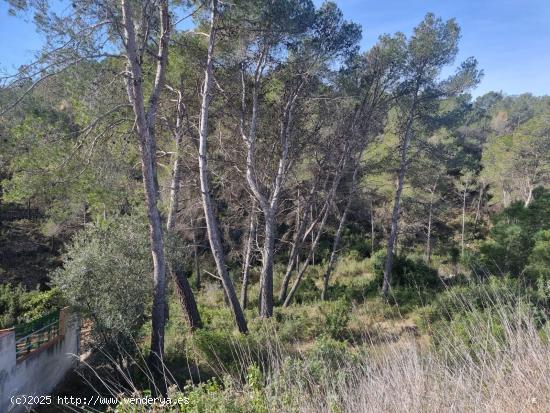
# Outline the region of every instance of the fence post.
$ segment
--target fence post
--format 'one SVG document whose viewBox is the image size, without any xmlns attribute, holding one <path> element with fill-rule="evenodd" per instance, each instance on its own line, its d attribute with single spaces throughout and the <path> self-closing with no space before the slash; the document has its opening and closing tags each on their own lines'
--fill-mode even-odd
<svg viewBox="0 0 550 413">
<path fill-rule="evenodd" d="M 59 330 L 58 335 L 63 336 L 65 336 L 67 319 L 69 314 L 69 307 L 65 307 L 60 310 L 59 317 Z"/>
</svg>

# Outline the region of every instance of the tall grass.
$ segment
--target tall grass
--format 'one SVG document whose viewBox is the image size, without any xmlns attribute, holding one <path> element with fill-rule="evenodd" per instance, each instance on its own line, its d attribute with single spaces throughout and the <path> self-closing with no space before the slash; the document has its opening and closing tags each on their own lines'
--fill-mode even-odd
<svg viewBox="0 0 550 413">
<path fill-rule="evenodd" d="M 472 318 L 463 333 L 458 338 L 456 332 L 449 327 L 448 336 L 439 338 L 438 349 L 423 350 L 413 338 L 385 345 L 383 351 L 378 351 L 358 362 L 344 362 L 335 367 L 328 366 L 325 374 L 320 381 L 313 380 L 307 368 L 302 371 L 303 375 L 290 376 L 283 370 L 275 372 L 272 380 L 285 383 L 287 391 L 299 390 L 296 396 L 296 403 L 289 410 L 301 412 L 535 412 L 550 412 L 550 346 L 548 342 L 549 327 L 538 330 L 533 319 L 518 307 L 512 312 L 503 309 L 492 319 L 488 319 L 481 314 Z M 285 412 L 285 406 L 278 406 L 278 396 L 271 400 L 275 407 Z M 495 321 L 499 327 L 494 329 Z"/>
<path fill-rule="evenodd" d="M 508 297 L 502 292 L 497 295 L 488 286 L 485 292 L 478 289 L 478 294 L 487 294 L 486 305 L 475 308 L 471 305 L 472 297 L 457 296 L 449 317 L 429 326 L 430 344 L 426 345 L 426 339 L 404 334 L 398 341 L 370 342 L 368 338 L 355 345 L 325 337 L 305 348 L 280 341 L 275 323 L 263 322 L 245 339 L 237 337 L 226 344 L 225 350 L 233 354 L 231 367 L 220 357 L 214 357 L 210 366 L 218 378 L 205 384 L 172 387 L 172 393 L 189 397 L 190 404 L 176 408 L 125 408 L 124 412 L 140 411 L 224 412 L 316 412 L 462 412 L 550 412 L 550 327 L 539 308 L 516 297 Z M 123 376 L 128 393 L 137 394 L 140 385 L 131 385 L 131 375 L 118 373 Z M 124 389 L 110 385 L 114 397 L 120 397 Z M 455 304 L 463 302 L 462 309 Z"/>
</svg>

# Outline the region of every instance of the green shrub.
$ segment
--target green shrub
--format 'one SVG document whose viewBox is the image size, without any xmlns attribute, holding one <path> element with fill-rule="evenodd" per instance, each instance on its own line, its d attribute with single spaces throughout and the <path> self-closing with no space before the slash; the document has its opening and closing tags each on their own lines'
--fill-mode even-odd
<svg viewBox="0 0 550 413">
<path fill-rule="evenodd" d="M 451 321 L 447 322 L 440 321 L 433 324 L 431 331 L 432 335 L 432 345 L 436 351 L 451 359 L 460 360 L 466 354 L 477 362 L 483 362 L 489 354 L 494 353 L 505 342 L 506 338 L 505 325 L 506 320 L 499 315 L 503 308 L 490 308 L 485 309 L 478 309 L 457 314 Z"/>
<path fill-rule="evenodd" d="M 313 313 L 311 307 L 293 306 L 291 308 L 285 309 L 279 309 L 275 313 L 275 319 L 276 323 L 273 328 L 277 329 L 278 337 L 281 342 L 293 342 L 301 340 L 308 340 L 313 338 L 322 332 L 323 326 L 323 322 L 322 317 Z"/>
<path fill-rule="evenodd" d="M 370 238 L 365 237 L 365 234 L 363 230 L 359 228 L 355 229 L 346 228 L 343 232 L 342 237 L 342 245 L 346 251 L 350 251 L 350 253 L 355 253 L 360 258 L 365 258 L 370 256 L 371 252 L 371 242 Z"/>
<path fill-rule="evenodd" d="M 28 322 L 47 314 L 60 309 L 65 304 L 61 293 L 59 289 L 55 288 L 45 291 L 36 290 L 26 291 L 21 285 L 15 286 L 8 284 L 0 285 L 0 328 L 8 328 L 20 323 Z"/>
<path fill-rule="evenodd" d="M 430 267 L 419 257 L 412 259 L 405 256 L 394 255 L 391 283 L 392 287 L 427 288 L 441 288 L 442 284 L 439 278 L 436 270 Z M 386 250 L 379 250 L 370 258 L 370 268 L 375 277 L 375 283 L 380 286 L 382 284 L 384 269 L 386 258 Z"/>
<path fill-rule="evenodd" d="M 528 265 L 526 268 L 526 273 L 530 280 L 533 281 L 541 279 L 544 280 L 550 280 L 550 230 L 546 230 L 540 231 L 535 235 L 535 242 L 528 259 Z"/>
<path fill-rule="evenodd" d="M 540 317 L 544 318 L 549 309 L 536 303 L 537 291 L 527 287 L 515 278 L 507 277 L 493 277 L 481 282 L 471 282 L 466 285 L 453 287 L 438 295 L 431 304 L 419 310 L 420 322 L 423 327 L 428 328 L 434 323 L 441 321 L 451 321 L 458 316 L 472 312 L 489 310 L 493 308 L 513 308 L 524 302 L 533 304 L 535 313 Z"/>
<path fill-rule="evenodd" d="M 351 310 L 349 302 L 344 299 L 340 299 L 336 301 L 327 303 L 321 308 L 321 311 L 325 317 L 325 330 L 331 338 L 338 340 L 344 338 L 351 315 Z"/>
<path fill-rule="evenodd" d="M 238 339 L 232 335 L 231 331 L 216 331 L 209 329 L 201 329 L 196 331 L 190 339 L 189 346 L 189 351 L 194 359 L 211 367 L 216 368 L 222 365 L 228 368 L 234 367 L 238 360 L 238 355 L 236 352 Z"/>
<path fill-rule="evenodd" d="M 366 296 L 370 295 L 373 284 L 370 280 L 361 280 L 354 280 L 348 283 L 344 283 L 336 282 L 328 288 L 328 300 L 337 299 L 343 299 L 350 302 L 360 303 L 364 301 Z M 374 289 L 377 290 L 376 285 Z"/>
<path fill-rule="evenodd" d="M 63 266 L 52 273 L 52 283 L 60 289 L 71 305 L 85 317 L 89 317 L 94 321 L 93 326 L 97 344 L 114 351 L 122 346 L 126 348 L 134 347 L 139 330 L 146 320 L 152 287 L 151 269 L 152 269 L 151 257 L 148 246 L 148 230 L 145 221 L 131 216 L 124 216 L 96 225 L 89 225 L 75 235 L 63 258 Z"/>
<path fill-rule="evenodd" d="M 542 188 L 537 188 L 533 194 L 534 199 L 527 208 L 521 202 L 517 202 L 506 208 L 501 212 L 493 217 L 493 225 L 488 240 L 481 245 L 482 260 L 488 271 L 493 274 L 510 274 L 517 277 L 522 274 L 528 263 L 536 242 L 547 243 L 549 238 L 543 235 L 541 240 L 538 234 L 550 229 L 550 191 Z"/>
<path fill-rule="evenodd" d="M 304 277 L 294 295 L 294 302 L 298 304 L 315 301 L 319 299 L 321 295 L 321 291 L 315 284 L 313 278 L 309 277 Z"/>
</svg>

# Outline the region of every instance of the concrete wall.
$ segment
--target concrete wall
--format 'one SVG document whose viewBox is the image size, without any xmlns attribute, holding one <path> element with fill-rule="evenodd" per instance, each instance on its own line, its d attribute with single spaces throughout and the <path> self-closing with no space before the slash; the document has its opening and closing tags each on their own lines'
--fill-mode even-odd
<svg viewBox="0 0 550 413">
<path fill-rule="evenodd" d="M 70 315 L 64 308 L 60 315 L 60 335 L 36 350 L 17 360 L 15 350 L 15 333 L 9 330 L 0 331 L 0 412 L 18 413 L 26 411 L 25 406 L 13 406 L 10 400 L 12 396 L 22 395 L 31 396 L 40 396 L 49 394 L 70 370 L 75 367 L 78 361 L 80 333 L 78 320 L 76 316 Z"/>
</svg>

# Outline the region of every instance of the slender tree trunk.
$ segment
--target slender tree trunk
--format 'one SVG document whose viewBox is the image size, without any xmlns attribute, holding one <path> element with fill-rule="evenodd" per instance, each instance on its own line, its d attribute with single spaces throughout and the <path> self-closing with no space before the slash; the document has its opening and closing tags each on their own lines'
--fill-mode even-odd
<svg viewBox="0 0 550 413">
<path fill-rule="evenodd" d="M 210 31 L 207 60 L 202 96 L 200 116 L 199 143 L 199 165 L 201 192 L 209 241 L 216 265 L 225 293 L 235 317 L 236 323 L 240 332 L 245 333 L 248 331 L 247 324 L 236 294 L 235 289 L 225 264 L 225 257 L 219 229 L 210 192 L 207 161 L 207 145 L 208 123 L 209 108 L 212 79 L 213 55 L 216 31 L 215 27 L 215 23 L 217 12 L 217 0 L 212 0 L 211 4 Z"/>
<path fill-rule="evenodd" d="M 338 257 L 338 255 L 342 233 L 346 223 L 347 218 L 356 189 L 356 182 L 359 166 L 357 165 L 354 170 L 352 180 L 352 187 L 344 210 L 340 218 L 338 228 L 334 240 L 331 255 L 323 279 L 322 300 L 326 300 L 328 291 L 329 280 Z"/>
<path fill-rule="evenodd" d="M 386 263 L 385 261 L 382 294 L 386 299 L 389 294 L 393 264 L 394 252 L 398 231 L 398 225 L 400 210 L 401 197 L 407 168 L 408 158 L 408 151 L 412 138 L 412 130 L 418 95 L 418 85 L 414 94 L 413 101 L 404 131 L 404 138 L 403 145 L 401 149 L 400 166 L 398 174 L 398 180 L 393 209 L 392 214 L 390 235 L 388 241 Z"/>
<path fill-rule="evenodd" d="M 289 283 L 295 266 L 299 261 L 298 257 L 303 238 L 306 231 L 306 227 L 308 223 L 307 217 L 307 213 L 309 210 L 316 191 L 318 182 L 315 181 L 308 195 L 306 205 L 302 208 L 298 208 L 296 219 L 297 222 L 289 259 L 278 297 L 279 303 L 283 303 L 286 297 Z M 301 210 L 305 211 L 302 219 L 301 215 Z"/>
<path fill-rule="evenodd" d="M 133 108 L 138 137 L 148 217 L 150 229 L 150 242 L 153 261 L 153 296 L 151 345 L 149 361 L 154 374 L 161 372 L 164 352 L 164 340 L 166 296 L 166 267 L 164 251 L 162 225 L 159 211 L 157 206 L 158 194 L 156 182 L 156 172 L 154 130 L 154 125 L 156 118 L 156 108 L 160 91 L 164 83 L 164 74 L 167 62 L 168 42 L 170 32 L 167 0 L 160 0 L 159 5 L 161 26 L 158 53 L 157 70 L 148 108 L 146 111 L 143 90 L 143 83 L 140 59 L 138 55 L 132 9 L 129 0 L 121 0 L 128 70 L 130 74 L 127 83 L 128 98 Z"/>
<path fill-rule="evenodd" d="M 171 262 L 168 266 L 170 272 L 175 282 L 176 288 L 180 302 L 185 313 L 191 330 L 194 330 L 202 327 L 202 323 L 195 298 L 185 272 L 180 268 L 178 263 Z M 179 139 L 176 139 L 176 159 L 174 160 L 170 195 L 170 204 L 167 221 L 167 229 L 168 233 L 173 233 L 175 225 L 175 216 L 178 205 L 179 190 L 181 182 L 181 159 L 180 155 L 181 135 L 178 134 Z"/>
<path fill-rule="evenodd" d="M 264 244 L 262 250 L 262 265 L 260 285 L 260 314 L 262 318 L 271 317 L 273 310 L 273 264 L 276 233 L 276 216 L 279 206 L 280 197 L 284 186 L 290 162 L 290 134 L 295 103 L 306 81 L 301 82 L 289 97 L 285 104 L 281 121 L 279 136 L 282 146 L 279 158 L 277 172 L 271 188 L 271 192 L 269 196 L 261 189 L 256 177 L 255 170 L 256 166 L 254 161 L 255 151 L 258 108 L 258 90 L 261 76 L 266 63 L 268 49 L 262 49 L 254 75 L 254 84 L 252 94 L 252 113 L 248 135 L 245 131 L 246 95 L 245 69 L 243 65 L 241 72 L 242 97 L 241 102 L 242 108 L 239 127 L 243 139 L 247 147 L 246 170 L 247 181 L 252 192 L 258 201 L 264 216 L 265 224 L 265 231 Z"/>
<path fill-rule="evenodd" d="M 467 192 L 466 187 L 463 192 L 462 207 L 462 214 L 461 243 L 461 254 L 462 258 L 464 255 L 465 243 L 464 245 L 465 237 L 465 225 L 466 205 L 466 196 Z"/>
<path fill-rule="evenodd" d="M 198 291 L 202 288 L 201 282 L 201 272 L 199 260 L 199 253 L 198 255 L 199 250 L 198 241 L 196 231 L 196 221 L 198 220 L 193 220 L 193 239 L 192 237 L 193 245 L 194 266 L 195 272 L 195 285 Z"/>
<path fill-rule="evenodd" d="M 249 279 L 250 267 L 253 251 L 253 243 L 256 236 L 256 204 L 255 199 L 253 199 L 251 211 L 249 219 L 249 229 L 245 246 L 243 265 L 243 274 L 241 292 L 241 304 L 243 309 L 246 309 L 248 301 L 248 287 Z"/>
<path fill-rule="evenodd" d="M 309 263 L 313 261 L 314 254 L 316 250 L 317 245 L 322 234 L 329 214 L 330 208 L 341 179 L 342 173 L 345 168 L 347 158 L 347 154 L 345 151 L 341 164 L 341 169 L 338 170 L 333 182 L 332 186 L 326 199 L 325 204 L 322 210 L 322 218 L 319 224 L 317 235 L 312 240 L 308 255 L 298 273 L 294 283 L 283 303 L 283 307 L 288 307 L 294 295 L 298 288 L 302 278 L 309 265 Z"/>
<path fill-rule="evenodd" d="M 298 288 L 302 278 L 310 264 L 313 260 L 313 256 L 322 233 L 326 219 L 329 210 L 327 209 L 324 214 L 323 218 L 320 224 L 320 227 L 317 234 L 313 240 L 307 257 L 304 261 L 302 266 L 299 270 L 295 281 L 287 295 L 283 303 L 283 307 L 288 307 L 292 299 Z"/>
<path fill-rule="evenodd" d="M 480 218 L 481 212 L 481 207 L 484 191 L 484 187 L 482 183 L 480 186 L 480 192 L 476 208 L 475 221 L 474 220 L 476 229 L 477 228 L 477 224 Z"/>
<path fill-rule="evenodd" d="M 427 231 L 426 252 L 426 260 L 428 264 L 431 262 L 431 250 L 432 252 L 431 240 L 432 222 L 433 204 L 431 201 L 429 206 L 428 223 Z"/>
<path fill-rule="evenodd" d="M 330 207 L 334 193 L 340 181 L 345 166 L 348 147 L 346 147 L 338 165 L 334 179 L 330 190 L 321 210 L 316 218 L 313 217 L 313 201 L 316 190 L 316 183 L 312 188 L 309 195 L 307 203 L 304 209 L 304 216 L 300 221 L 300 225 L 296 231 L 290 257 L 279 295 L 279 302 L 284 304 L 287 297 L 287 291 L 294 266 L 299 274 L 300 270 L 297 268 L 299 263 L 299 254 L 301 246 L 310 235 L 313 243 L 315 238 L 313 232 L 318 221 L 323 217 Z M 308 211 L 310 215 L 309 221 L 307 220 Z M 309 222 L 309 228 L 305 228 Z M 314 255 L 311 257 L 314 262 Z"/>
<path fill-rule="evenodd" d="M 527 180 L 527 195 L 525 200 L 524 207 L 527 208 L 530 204 L 532 200 L 533 190 L 533 185 L 532 185 L 530 180 Z"/>
<path fill-rule="evenodd" d="M 375 248 L 375 231 L 374 212 L 372 198 L 370 200 L 370 208 L 371 238 L 371 258 L 374 254 Z"/>
<path fill-rule="evenodd" d="M 175 218 L 179 205 L 179 194 L 182 175 L 181 171 L 182 167 L 181 151 L 182 141 L 182 137 L 180 132 L 177 127 L 175 136 L 176 146 L 176 152 L 172 170 L 172 176 L 170 186 L 169 207 L 167 217 L 167 227 L 168 231 L 172 231 L 175 225 Z"/>
<path fill-rule="evenodd" d="M 175 135 L 176 151 L 172 169 L 172 175 L 170 187 L 169 207 L 167 217 L 167 233 L 173 233 L 175 226 L 175 218 L 179 204 L 179 196 L 182 177 L 182 168 L 181 149 L 183 138 L 180 109 L 178 106 L 178 114 L 176 122 Z M 202 323 L 195 298 L 185 273 L 180 267 L 178 263 L 169 262 L 168 268 L 175 282 L 176 290 L 181 304 L 191 329 L 192 330 L 202 327 Z"/>
<path fill-rule="evenodd" d="M 276 225 L 275 216 L 273 211 L 264 212 L 265 222 L 265 235 L 264 244 L 262 252 L 262 268 L 260 280 L 261 284 L 260 289 L 260 316 L 264 318 L 272 317 L 273 311 L 273 271 L 274 249 L 276 234 Z"/>
<path fill-rule="evenodd" d="M 406 170 L 406 157 L 403 158 L 398 177 L 398 183 L 394 201 L 394 205 L 392 213 L 390 236 L 388 240 L 387 253 L 384 272 L 383 288 L 382 292 L 384 297 L 388 297 L 391 280 L 391 275 L 393 264 L 394 250 L 396 245 L 398 229 L 398 222 L 399 218 L 401 197 Z"/>
<path fill-rule="evenodd" d="M 428 216 L 427 236 L 426 245 L 426 260 L 428 264 L 431 262 L 432 247 L 431 238 L 432 229 L 433 213 L 433 209 L 435 193 L 437 185 L 439 179 L 438 175 L 434 184 L 430 189 L 430 198 Z"/>
</svg>

